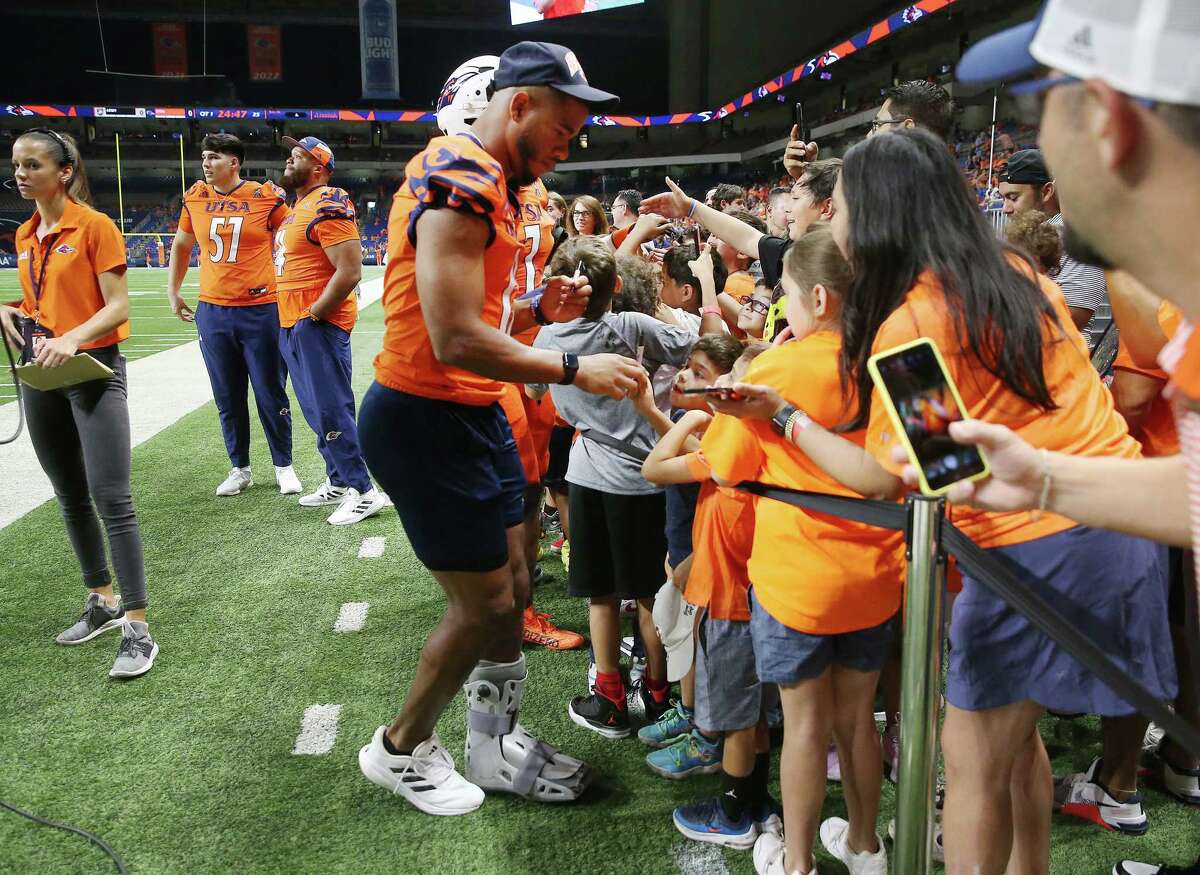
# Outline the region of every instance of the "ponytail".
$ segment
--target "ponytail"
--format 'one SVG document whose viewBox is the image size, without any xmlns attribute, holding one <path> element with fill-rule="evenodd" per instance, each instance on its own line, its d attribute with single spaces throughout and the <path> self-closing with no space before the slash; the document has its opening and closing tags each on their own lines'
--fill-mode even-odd
<svg viewBox="0 0 1200 875">
<path fill-rule="evenodd" d="M 70 134 L 57 132 L 47 128 L 33 128 L 20 135 L 21 137 L 32 136 L 40 138 L 51 156 L 56 158 L 59 167 L 70 167 L 72 171 L 66 185 L 66 194 L 72 200 L 89 206 L 93 205 L 85 167 L 76 141 Z"/>
</svg>

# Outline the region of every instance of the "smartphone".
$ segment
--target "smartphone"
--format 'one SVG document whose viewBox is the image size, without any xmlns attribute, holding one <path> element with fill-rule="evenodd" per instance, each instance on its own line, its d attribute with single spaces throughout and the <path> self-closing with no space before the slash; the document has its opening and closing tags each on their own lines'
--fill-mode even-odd
<svg viewBox="0 0 1200 875">
<path fill-rule="evenodd" d="M 804 105 L 802 101 L 794 103 L 794 122 L 799 128 L 801 141 L 807 144 L 809 141 L 810 134 L 805 121 Z"/>
<path fill-rule="evenodd" d="M 719 387 L 712 386 L 700 388 L 686 389 L 681 391 L 681 394 L 688 395 L 699 395 L 718 396 L 727 399 L 734 397 L 736 394 L 731 387 Z"/>
<path fill-rule="evenodd" d="M 936 344 L 930 338 L 920 338 L 907 344 L 873 355 L 868 362 L 869 373 L 888 411 L 894 428 L 919 474 L 921 492 L 929 497 L 941 495 L 959 481 L 980 479 L 990 474 L 986 460 L 978 447 L 956 443 L 948 434 L 950 423 L 968 418 L 960 395 L 951 378 Z"/>
</svg>

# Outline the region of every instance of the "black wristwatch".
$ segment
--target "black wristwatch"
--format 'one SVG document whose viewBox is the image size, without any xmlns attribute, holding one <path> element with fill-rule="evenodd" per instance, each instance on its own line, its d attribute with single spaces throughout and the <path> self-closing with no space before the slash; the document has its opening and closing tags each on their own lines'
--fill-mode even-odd
<svg viewBox="0 0 1200 875">
<path fill-rule="evenodd" d="M 794 406 L 789 404 L 784 404 L 774 415 L 771 420 L 772 425 L 777 434 L 784 435 L 788 421 L 793 413 L 798 409 Z"/>
<path fill-rule="evenodd" d="M 579 367 L 579 360 L 577 354 L 567 353 L 563 353 L 562 360 L 563 376 L 558 382 L 559 385 L 571 385 L 575 380 Z"/>
</svg>

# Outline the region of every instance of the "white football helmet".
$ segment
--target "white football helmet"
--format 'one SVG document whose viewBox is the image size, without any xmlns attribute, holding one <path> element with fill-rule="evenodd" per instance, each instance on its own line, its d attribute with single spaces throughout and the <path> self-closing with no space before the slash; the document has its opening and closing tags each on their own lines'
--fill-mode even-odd
<svg viewBox="0 0 1200 875">
<path fill-rule="evenodd" d="M 446 136 L 467 133 L 471 125 L 485 109 L 493 92 L 493 79 L 499 60 L 498 56 L 479 56 L 461 64 L 451 75 L 444 85 L 436 105 L 437 125 Z"/>
</svg>

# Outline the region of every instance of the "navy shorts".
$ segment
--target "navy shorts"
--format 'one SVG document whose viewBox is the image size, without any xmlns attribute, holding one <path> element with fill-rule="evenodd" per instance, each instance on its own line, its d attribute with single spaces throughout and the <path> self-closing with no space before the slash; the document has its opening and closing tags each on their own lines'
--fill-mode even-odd
<svg viewBox="0 0 1200 875">
<path fill-rule="evenodd" d="M 1167 613 L 1166 548 L 1128 535 L 1080 526 L 1026 543 L 987 550 L 1026 579 L 1030 574 L 1044 582 L 1038 592 L 1073 626 L 1093 640 L 1123 670 L 1161 700 L 1173 699 L 1177 688 Z M 946 691 L 947 702 L 963 710 L 982 710 L 1030 700 L 1057 711 L 1114 716 L 1130 715 L 1135 710 L 1061 648 L 978 581 L 964 574 L 963 590 L 954 603 L 950 634 L 951 648 Z"/>
<path fill-rule="evenodd" d="M 703 730 L 713 732 L 731 732 L 755 726 L 770 708 L 778 702 L 778 689 L 772 684 L 761 683 L 756 673 L 755 652 L 751 625 L 748 621 L 714 620 L 705 613 L 698 631 L 695 656 L 695 724 Z"/>
<path fill-rule="evenodd" d="M 794 630 L 775 619 L 758 601 L 751 588 L 751 625 L 758 677 L 761 682 L 789 685 L 817 678 L 833 665 L 866 673 L 880 671 L 889 653 L 889 646 L 897 624 L 896 616 L 876 626 L 850 632 L 830 635 L 815 635 Z"/>
<path fill-rule="evenodd" d="M 419 560 L 430 570 L 480 572 L 497 569 L 508 562 L 507 529 L 522 523 L 526 479 L 511 428 L 499 404 L 472 406 L 407 394 L 373 382 L 360 405 L 359 438 L 370 472 L 395 505 L 405 531 Z"/>
</svg>

